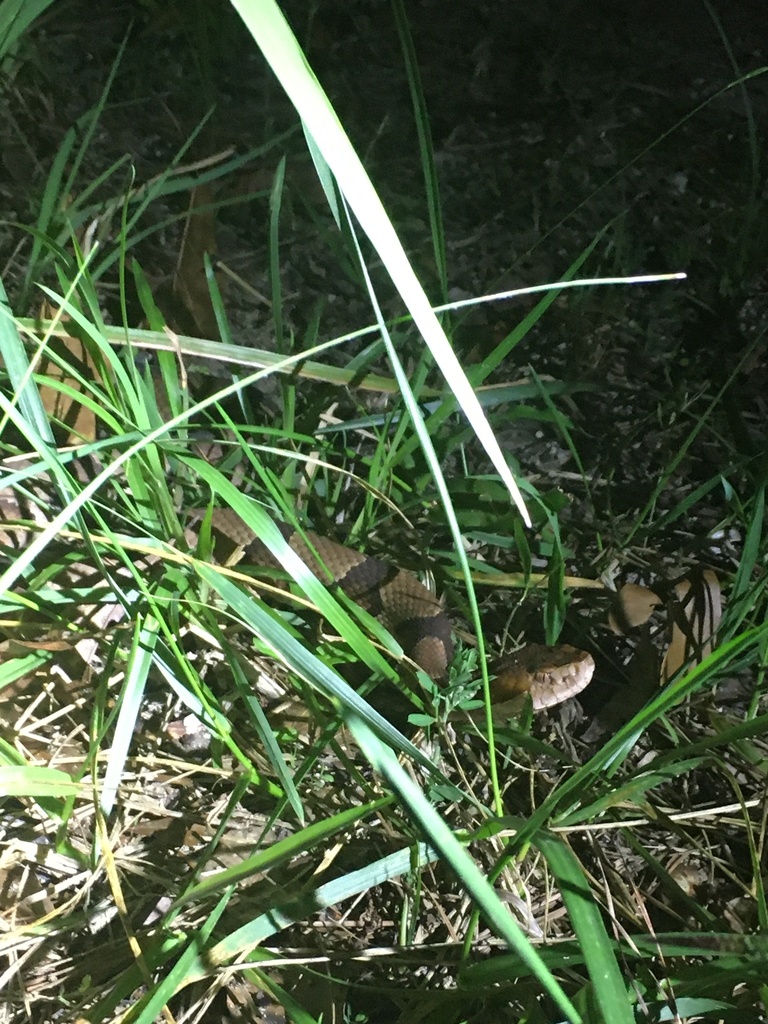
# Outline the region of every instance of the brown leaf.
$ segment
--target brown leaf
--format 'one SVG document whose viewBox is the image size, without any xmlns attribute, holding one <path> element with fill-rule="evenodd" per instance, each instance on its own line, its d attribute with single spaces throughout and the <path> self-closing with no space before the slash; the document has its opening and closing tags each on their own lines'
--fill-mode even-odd
<svg viewBox="0 0 768 1024">
<path fill-rule="evenodd" d="M 619 589 L 616 593 L 609 616 L 609 623 L 614 632 L 624 634 L 648 621 L 657 607 L 663 603 L 661 599 L 656 593 L 645 587 L 634 583 L 627 583 Z"/>
<path fill-rule="evenodd" d="M 699 664 L 713 649 L 713 638 L 722 618 L 722 595 L 719 580 L 714 571 L 699 569 L 677 583 L 674 588 L 674 596 L 670 612 L 672 623 L 670 643 L 662 665 L 661 679 L 664 684 L 689 662 Z"/>
<path fill-rule="evenodd" d="M 44 408 L 50 418 L 63 424 L 68 430 L 68 443 L 73 444 L 96 439 L 96 414 L 71 396 L 54 387 L 42 384 L 39 389 Z M 52 341 L 56 349 L 83 372 L 84 378 L 98 382 L 101 378 L 97 368 L 88 350 L 79 338 L 66 336 Z M 39 372 L 53 381 L 62 383 L 79 394 L 84 394 L 84 386 L 53 360 L 43 356 L 39 365 Z M 50 319 L 52 311 L 44 308 L 40 314 L 42 319 Z"/>
</svg>

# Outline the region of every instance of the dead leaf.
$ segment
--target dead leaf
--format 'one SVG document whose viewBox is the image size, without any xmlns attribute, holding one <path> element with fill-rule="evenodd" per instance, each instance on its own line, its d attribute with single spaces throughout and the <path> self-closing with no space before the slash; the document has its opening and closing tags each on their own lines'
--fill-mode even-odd
<svg viewBox="0 0 768 1024">
<path fill-rule="evenodd" d="M 609 623 L 614 632 L 624 634 L 648 621 L 656 609 L 663 604 L 662 599 L 653 591 L 643 586 L 628 582 L 617 591 L 612 604 L 612 609 L 609 615 Z"/>
<path fill-rule="evenodd" d="M 694 571 L 676 584 L 670 610 L 672 626 L 670 642 L 662 665 L 661 680 L 664 685 L 684 666 L 690 662 L 694 664 L 700 663 L 713 649 L 713 638 L 722 618 L 722 593 L 718 577 L 711 569 Z"/>
<path fill-rule="evenodd" d="M 50 419 L 62 423 L 68 430 L 67 443 L 73 444 L 96 440 L 96 413 L 56 387 L 40 384 L 39 391 L 44 408 Z M 60 354 L 64 356 L 82 371 L 86 380 L 101 381 L 100 374 L 88 350 L 80 338 L 65 336 L 51 341 Z M 43 356 L 38 367 L 40 374 L 64 385 L 78 394 L 85 394 L 85 386 L 53 360 Z M 43 308 L 40 313 L 41 320 L 52 319 L 53 311 L 49 308 Z"/>
</svg>

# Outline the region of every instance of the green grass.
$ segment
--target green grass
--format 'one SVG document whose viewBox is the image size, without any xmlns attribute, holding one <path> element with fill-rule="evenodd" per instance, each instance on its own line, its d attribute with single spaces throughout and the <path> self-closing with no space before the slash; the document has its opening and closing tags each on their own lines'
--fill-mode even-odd
<svg viewBox="0 0 768 1024">
<path fill-rule="evenodd" d="M 74 186 L 110 88 L 80 135 L 68 135 L 54 158 L 17 291 L 20 310 L 41 294 L 55 313 L 42 322 L 15 315 L 1 297 L 3 494 L 16 493 L 24 532 L 10 534 L 0 573 L 0 615 L 8 638 L 0 671 L 7 712 L 0 741 L 0 792 L 12 835 L 3 854 L 13 905 L 1 943 L 10 957 L 4 979 L 18 1021 L 28 999 L 35 1019 L 141 1022 L 171 1020 L 240 998 L 251 1014 L 260 991 L 303 1023 L 347 1010 L 374 1021 L 377 1001 L 406 1020 L 623 1021 L 697 1018 L 757 1021 L 766 1001 L 764 855 L 765 716 L 758 699 L 766 658 L 764 478 L 723 433 L 723 388 L 698 395 L 681 411 L 674 394 L 659 394 L 656 412 L 676 430 L 641 509 L 625 517 L 606 515 L 598 479 L 591 479 L 578 405 L 598 384 L 506 372 L 518 344 L 546 323 L 563 297 L 595 295 L 588 282 L 629 290 L 633 278 L 599 276 L 610 226 L 564 264 L 560 282 L 538 285 L 527 311 L 466 370 L 457 356 L 465 308 L 447 300 L 450 270 L 426 106 L 404 9 L 395 7 L 418 133 L 436 301 L 429 299 L 366 172 L 275 4 L 234 3 L 299 114 L 329 205 L 328 242 L 369 297 L 371 323 L 329 339 L 318 318 L 299 337 L 287 327 L 280 276 L 286 181 L 282 163 L 274 176 L 269 224 L 275 352 L 239 344 L 209 261 L 211 301 L 222 340 L 169 337 L 143 267 L 131 259 L 139 240 L 167 226 L 142 222 L 157 200 L 233 173 L 247 158 L 188 175 L 180 169 L 188 147 L 149 186 L 111 186 L 116 166 L 92 184 L 115 189 L 107 220 L 121 222 L 119 237 L 83 252 L 81 228 L 94 216 L 89 188 Z M 663 545 L 720 489 L 729 497 L 721 528 L 740 531 L 739 557 L 723 580 L 728 600 L 714 649 L 592 745 L 551 721 L 470 722 L 448 711 L 488 697 L 484 633 L 580 638 L 598 653 L 603 677 L 623 675 L 631 648 L 606 641 L 607 601 L 599 586 L 618 575 L 610 564 L 667 572 Z M 396 642 L 354 605 L 301 569 L 274 527 L 274 519 L 297 523 L 434 574 L 466 629 L 448 697 L 402 662 Z M 190 535 L 184 513 L 213 503 L 233 507 L 274 551 L 296 583 L 290 598 L 269 576 L 214 563 L 207 519 Z M 531 482 L 500 438 L 510 423 L 543 427 L 572 456 L 573 480 Z M 722 464 L 679 493 L 680 466 L 710 438 L 723 440 Z M 725 711 L 711 700 L 714 687 L 736 678 L 755 683 L 754 697 Z M 101 316 L 100 289 L 116 278 L 126 322 L 111 327 Z M 51 412 L 50 393 L 88 412 L 78 438 Z M 131 288 L 149 325 L 141 331 L 126 318 Z M 230 384 L 211 373 L 211 359 L 237 368 Z M 152 373 L 138 355 L 144 348 L 159 353 Z M 198 446 L 219 441 L 215 460 Z M 497 592 L 513 606 L 500 614 Z"/>
</svg>

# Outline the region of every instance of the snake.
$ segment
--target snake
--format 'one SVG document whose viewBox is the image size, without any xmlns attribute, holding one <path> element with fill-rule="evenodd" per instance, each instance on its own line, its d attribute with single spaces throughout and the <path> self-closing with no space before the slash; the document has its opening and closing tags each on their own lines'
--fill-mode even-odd
<svg viewBox="0 0 768 1024">
<path fill-rule="evenodd" d="M 412 572 L 397 565 L 351 548 L 311 531 L 304 531 L 275 520 L 275 524 L 289 547 L 321 582 L 337 587 L 349 598 L 378 620 L 396 639 L 407 656 L 438 684 L 445 683 L 454 652 L 453 629 L 450 617 L 437 597 Z M 497 704 L 519 703 L 528 695 L 534 710 L 555 706 L 580 692 L 590 683 L 596 664 L 590 653 L 567 644 L 549 645 L 528 643 L 498 659 L 491 687 L 492 701 Z M 224 543 L 240 554 L 240 565 L 280 569 L 281 565 L 254 531 L 230 508 L 216 508 L 212 512 L 211 526 L 217 546 L 216 557 Z"/>
<path fill-rule="evenodd" d="M 445 684 L 454 653 L 452 621 L 437 597 L 411 571 L 337 542 L 311 531 L 304 531 L 273 519 L 289 547 L 321 582 L 335 586 L 375 618 L 395 637 L 406 655 L 436 683 Z M 527 694 L 535 711 L 554 706 L 581 692 L 590 682 L 596 665 L 590 653 L 567 644 L 550 645 L 528 643 L 497 660 L 491 687 L 492 702 L 516 710 Z M 261 539 L 231 508 L 217 508 L 212 511 L 211 526 L 216 545 L 215 557 L 222 562 L 237 549 L 240 563 L 257 568 L 283 568 Z M 1 519 L 24 519 L 14 494 L 0 495 Z M 193 537 L 198 523 L 206 514 L 206 509 L 192 509 L 188 519 Z M 37 517 L 44 523 L 47 515 L 38 508 Z M 0 530 L 0 540 L 6 531 Z"/>
</svg>

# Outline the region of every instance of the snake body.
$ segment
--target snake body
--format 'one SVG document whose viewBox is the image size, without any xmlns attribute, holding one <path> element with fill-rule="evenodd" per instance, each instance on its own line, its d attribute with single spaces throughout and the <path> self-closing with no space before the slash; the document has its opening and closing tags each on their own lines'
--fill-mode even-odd
<svg viewBox="0 0 768 1024">
<path fill-rule="evenodd" d="M 346 595 L 375 617 L 389 630 L 405 651 L 429 676 L 438 681 L 445 677 L 453 652 L 452 627 L 448 616 L 435 596 L 411 573 L 389 563 L 340 544 L 311 531 L 300 532 L 289 525 L 277 522 L 277 526 L 289 546 L 320 581 L 338 586 Z M 231 509 L 217 509 L 213 511 L 212 526 L 218 536 L 227 538 L 228 543 L 242 548 L 242 562 L 262 567 L 281 568 L 268 548 Z"/>
<path fill-rule="evenodd" d="M 287 544 L 321 582 L 338 586 L 346 595 L 379 620 L 402 646 L 405 653 L 436 682 L 444 682 L 454 651 L 451 621 L 437 597 L 410 572 L 390 563 L 350 548 L 310 531 L 301 532 L 286 524 L 276 523 Z M 493 700 L 499 702 L 514 701 L 529 692 L 534 710 L 554 705 L 579 692 L 590 682 L 595 665 L 591 655 L 568 645 L 551 646 L 528 644 L 499 662 L 492 688 Z M 242 552 L 241 563 L 270 568 L 281 568 L 266 546 L 246 523 L 231 509 L 215 509 L 212 518 L 212 528 L 217 538 Z"/>
</svg>

